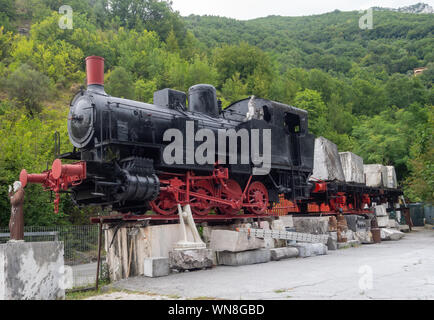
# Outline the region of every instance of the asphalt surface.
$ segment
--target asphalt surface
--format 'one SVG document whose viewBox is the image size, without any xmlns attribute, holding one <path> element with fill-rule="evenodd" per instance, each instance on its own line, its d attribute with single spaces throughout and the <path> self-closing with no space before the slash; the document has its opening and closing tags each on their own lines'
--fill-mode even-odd
<svg viewBox="0 0 434 320">
<path fill-rule="evenodd" d="M 73 287 L 81 287 L 89 285 L 95 285 L 96 275 L 97 263 L 91 263 L 89 264 L 84 264 L 72 266 L 73 282 Z"/>
<path fill-rule="evenodd" d="M 186 299 L 190 298 L 251 299 L 390 299 L 434 299 L 434 230 L 419 229 L 407 235 L 401 241 L 390 241 L 353 248 L 331 251 L 325 256 L 291 259 L 263 264 L 235 267 L 219 266 L 210 270 L 174 274 L 161 278 L 134 277 L 112 284 L 113 288 L 176 297 Z M 127 293 L 122 299 L 128 299 Z M 98 299 L 104 299 L 103 295 Z"/>
</svg>

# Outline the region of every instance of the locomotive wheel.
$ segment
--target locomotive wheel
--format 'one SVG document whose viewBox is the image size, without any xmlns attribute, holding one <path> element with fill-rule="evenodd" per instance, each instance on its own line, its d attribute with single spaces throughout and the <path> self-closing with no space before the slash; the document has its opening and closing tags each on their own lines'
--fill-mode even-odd
<svg viewBox="0 0 434 320">
<path fill-rule="evenodd" d="M 254 206 L 245 208 L 251 214 L 261 215 L 265 213 L 267 209 L 269 202 L 268 191 L 264 184 L 258 181 L 255 181 L 249 186 L 247 194 L 247 202 Z"/>
<path fill-rule="evenodd" d="M 177 211 L 177 206 L 176 202 L 171 193 L 165 192 L 167 191 L 162 191 L 159 196 L 156 200 L 150 202 L 150 205 L 153 211 L 161 215 L 167 216 L 174 215 Z"/>
<path fill-rule="evenodd" d="M 204 216 L 208 214 L 211 210 L 213 206 L 211 201 L 209 200 L 198 198 L 192 196 L 190 201 L 192 213 L 200 216 Z M 193 192 L 208 196 L 214 196 L 214 191 L 213 187 L 209 181 L 205 180 L 198 180 L 192 188 Z"/>
<path fill-rule="evenodd" d="M 239 184 L 239 183 L 234 180 L 231 179 L 226 182 L 228 190 L 227 190 L 223 188 L 222 187 L 221 198 L 225 200 L 230 200 L 241 201 L 243 192 Z M 235 209 L 230 206 L 223 206 L 218 208 L 219 212 L 224 215 L 235 215 L 241 210 L 239 209 Z"/>
</svg>

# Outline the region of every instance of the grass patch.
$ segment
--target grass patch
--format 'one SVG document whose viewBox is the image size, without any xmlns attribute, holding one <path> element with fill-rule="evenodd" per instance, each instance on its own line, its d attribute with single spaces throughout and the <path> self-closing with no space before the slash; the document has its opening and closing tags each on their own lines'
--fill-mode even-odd
<svg viewBox="0 0 434 320">
<path fill-rule="evenodd" d="M 274 290 L 274 293 L 281 294 L 279 293 L 283 293 L 287 291 L 287 289 L 277 289 L 279 290 Z"/>
<path fill-rule="evenodd" d="M 113 289 L 105 290 L 100 289 L 98 290 L 78 291 L 66 293 L 66 300 L 83 300 L 92 297 L 108 294 L 120 291 L 120 290 Z"/>
</svg>

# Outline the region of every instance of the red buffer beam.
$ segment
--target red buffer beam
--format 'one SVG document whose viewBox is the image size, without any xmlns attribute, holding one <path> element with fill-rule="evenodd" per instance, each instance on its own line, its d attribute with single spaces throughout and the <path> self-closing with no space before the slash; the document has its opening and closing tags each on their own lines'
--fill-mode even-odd
<svg viewBox="0 0 434 320">
<path fill-rule="evenodd" d="M 41 184 L 46 191 L 49 190 L 55 192 L 55 198 L 54 202 L 55 208 L 55 213 L 58 213 L 60 200 L 60 192 L 68 190 L 72 186 L 78 185 L 82 183 L 82 181 L 86 179 L 86 163 L 82 161 L 74 164 L 62 164 L 61 159 L 55 159 L 52 165 L 52 169 L 39 174 L 28 174 L 24 168 L 20 174 L 20 181 L 23 187 L 26 187 L 28 183 Z"/>
</svg>

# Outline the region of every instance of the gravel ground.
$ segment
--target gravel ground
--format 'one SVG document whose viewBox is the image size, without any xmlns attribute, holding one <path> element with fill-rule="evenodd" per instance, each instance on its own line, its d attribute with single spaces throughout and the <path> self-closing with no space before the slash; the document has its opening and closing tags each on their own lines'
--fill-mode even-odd
<svg viewBox="0 0 434 320">
<path fill-rule="evenodd" d="M 208 270 L 175 274 L 161 278 L 136 277 L 120 281 L 110 286 L 120 290 L 129 290 L 135 293 L 114 293 L 97 297 L 93 299 L 179 299 L 217 298 L 222 299 L 379 299 L 434 299 L 434 230 L 418 229 L 399 241 L 392 241 L 335 251 L 329 251 L 328 255 L 302 259 L 298 258 L 263 264 L 235 267 L 221 266 Z M 149 295 L 150 291 L 159 295 Z M 142 291 L 146 294 L 135 294 Z"/>
</svg>

